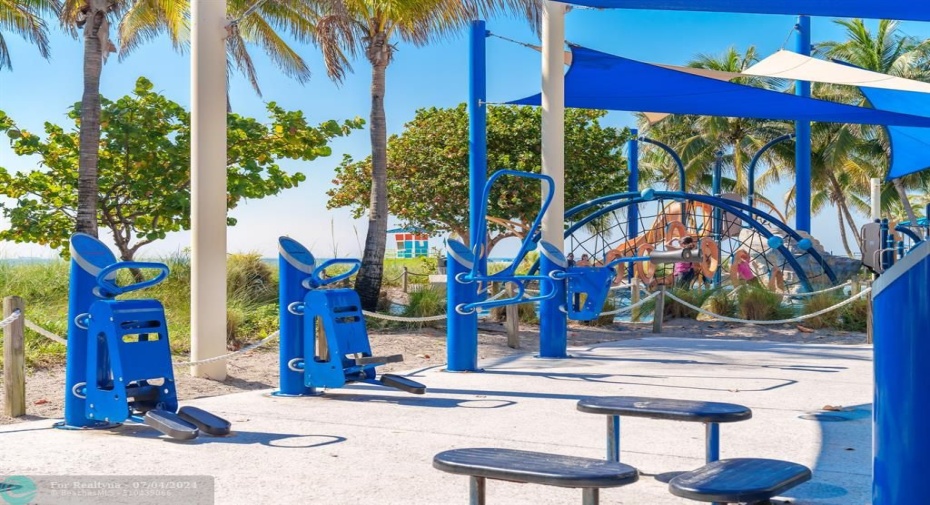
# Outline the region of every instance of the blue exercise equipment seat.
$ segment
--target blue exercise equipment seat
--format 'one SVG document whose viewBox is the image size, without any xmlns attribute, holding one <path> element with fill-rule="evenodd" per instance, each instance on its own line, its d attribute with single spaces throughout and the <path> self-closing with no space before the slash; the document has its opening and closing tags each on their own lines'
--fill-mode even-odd
<svg viewBox="0 0 930 505">
<path fill-rule="evenodd" d="M 178 407 L 171 354 L 164 308 L 156 299 L 116 299 L 121 295 L 156 285 L 167 277 L 169 270 L 165 264 L 132 261 L 118 262 L 108 247 L 95 238 L 84 234 L 75 234 L 71 240 L 72 267 L 69 311 L 70 315 L 65 422 L 65 427 L 108 427 L 128 421 L 144 423 L 175 439 L 189 440 L 197 437 L 201 431 L 216 436 L 228 435 L 232 426 L 228 421 L 195 407 Z M 154 278 L 125 285 L 117 284 L 117 271 L 126 269 L 158 271 Z"/>
<path fill-rule="evenodd" d="M 360 261 L 352 259 L 330 259 L 317 266 L 314 256 L 302 245 L 289 237 L 281 237 L 279 241 L 281 342 L 280 353 L 280 396 L 303 396 L 316 394 L 315 388 L 338 388 L 352 382 L 363 382 L 386 386 L 414 394 L 423 394 L 427 390 L 425 386 L 408 378 L 391 374 L 376 375 L 376 366 L 403 361 L 403 355 L 373 356 L 359 296 L 354 290 L 346 288 L 320 289 L 351 277 L 360 267 Z M 349 265 L 349 270 L 330 277 L 325 274 L 326 269 L 338 264 Z"/>
</svg>

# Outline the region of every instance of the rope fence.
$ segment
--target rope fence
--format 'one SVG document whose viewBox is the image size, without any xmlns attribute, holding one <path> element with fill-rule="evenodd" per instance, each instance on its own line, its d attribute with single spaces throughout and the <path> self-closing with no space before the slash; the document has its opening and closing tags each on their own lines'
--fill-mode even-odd
<svg viewBox="0 0 930 505">
<path fill-rule="evenodd" d="M 846 306 L 868 295 L 872 288 L 868 287 L 858 293 L 834 305 L 812 313 L 786 319 L 772 320 L 750 320 L 726 316 L 709 311 L 682 299 L 669 291 L 665 291 L 665 296 L 690 309 L 718 321 L 744 324 L 773 325 L 797 323 L 823 315 Z M 174 362 L 173 366 L 184 367 L 200 365 L 223 360 L 227 360 L 261 347 L 279 337 L 280 331 L 275 331 L 260 341 L 233 352 L 201 360 L 185 362 Z M 389 321 L 413 323 L 435 322 L 447 319 L 447 314 L 419 317 L 406 317 L 367 311 L 362 311 L 365 316 Z M 24 318 L 24 326 L 45 338 L 66 346 L 69 344 L 66 339 L 43 328 L 29 319 Z M 629 312 L 641 307 L 658 297 L 661 293 L 657 291 L 650 294 L 639 301 L 628 306 L 600 313 L 599 316 L 610 316 Z M 0 321 L 0 329 L 7 327 L 22 316 L 21 310 L 17 310 Z M 816 294 L 837 290 L 851 284 L 847 283 L 811 293 L 803 293 L 796 296 L 812 296 Z M 507 291 L 501 291 L 487 300 L 491 301 L 504 296 Z"/>
<path fill-rule="evenodd" d="M 719 321 L 737 323 L 763 325 L 771 325 L 796 323 L 822 315 L 838 309 L 850 304 L 871 292 L 871 288 L 867 288 L 857 294 L 845 300 L 830 307 L 812 313 L 799 316 L 793 318 L 776 320 L 748 320 L 726 316 L 714 313 L 692 304 L 676 296 L 672 293 L 667 291 L 665 296 L 690 309 Z"/>
<path fill-rule="evenodd" d="M 173 362 L 174 367 L 187 367 L 205 364 L 218 361 L 229 359 L 253 350 L 266 344 L 279 336 L 280 332 L 279 331 L 275 331 L 260 341 L 233 352 L 218 356 L 196 361 L 184 362 Z"/>
<path fill-rule="evenodd" d="M 660 292 L 657 291 L 650 294 L 646 297 L 637 302 L 625 307 L 610 311 L 600 313 L 600 316 L 604 316 L 615 315 L 631 311 L 644 305 L 648 302 L 654 299 L 660 295 Z"/>
<path fill-rule="evenodd" d="M 0 321 L 0 329 L 1 329 L 11 324 L 19 318 L 22 313 L 18 310 L 12 312 L 9 316 Z"/>
</svg>

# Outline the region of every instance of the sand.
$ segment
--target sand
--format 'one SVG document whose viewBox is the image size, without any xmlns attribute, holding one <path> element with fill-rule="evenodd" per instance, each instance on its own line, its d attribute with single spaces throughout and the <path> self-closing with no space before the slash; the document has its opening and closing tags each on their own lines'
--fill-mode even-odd
<svg viewBox="0 0 930 505">
<path fill-rule="evenodd" d="M 724 339 L 748 339 L 778 342 L 829 344 L 862 344 L 866 342 L 866 334 L 823 329 L 812 331 L 796 325 L 761 326 L 697 321 L 689 319 L 675 319 L 664 322 L 662 334 L 652 334 L 652 324 L 618 324 L 601 328 L 572 324 L 569 329 L 568 347 L 581 347 L 598 343 L 658 336 L 662 337 Z M 276 388 L 278 380 L 277 338 L 260 348 L 238 355 L 228 362 L 226 380 L 220 381 L 191 377 L 188 367 L 176 367 L 175 374 L 179 399 L 184 400 L 234 393 L 251 390 Z M 418 369 L 443 365 L 446 360 L 445 329 L 425 327 L 417 330 L 389 331 L 374 330 L 369 333 L 374 355 L 404 354 L 406 361 L 378 367 L 380 372 Z M 23 421 L 61 418 L 63 414 L 64 382 L 64 365 L 26 371 L 27 415 L 16 419 L 0 415 L 0 424 L 9 424 Z M 509 349 L 503 326 L 493 323 L 482 323 L 479 333 L 479 360 L 519 353 L 532 353 L 538 350 L 539 326 L 521 325 L 519 349 Z"/>
</svg>

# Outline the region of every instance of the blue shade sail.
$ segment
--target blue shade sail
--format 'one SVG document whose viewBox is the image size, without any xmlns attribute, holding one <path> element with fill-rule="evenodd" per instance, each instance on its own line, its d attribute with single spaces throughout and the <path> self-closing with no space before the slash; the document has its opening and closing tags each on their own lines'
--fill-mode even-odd
<svg viewBox="0 0 930 505">
<path fill-rule="evenodd" d="M 930 21 L 930 3 L 923 0 L 559 0 L 564 3 L 590 7 L 628 9 L 721 12 L 763 14 L 798 15 L 856 18 L 907 20 L 916 21 Z"/>
<path fill-rule="evenodd" d="M 888 126 L 888 130 L 892 148 L 891 165 L 886 179 L 894 179 L 930 168 L 930 129 L 894 126 Z M 861 90 L 874 107 L 889 111 L 930 116 L 930 94 L 873 88 L 862 87 Z"/>
<path fill-rule="evenodd" d="M 930 117 L 926 117 L 847 105 L 803 97 L 712 79 L 612 55 L 574 45 L 572 64 L 565 78 L 565 106 L 575 108 L 597 109 L 766 119 L 922 127 L 930 127 Z M 520 105 L 541 105 L 541 95 L 538 94 L 508 103 Z"/>
</svg>

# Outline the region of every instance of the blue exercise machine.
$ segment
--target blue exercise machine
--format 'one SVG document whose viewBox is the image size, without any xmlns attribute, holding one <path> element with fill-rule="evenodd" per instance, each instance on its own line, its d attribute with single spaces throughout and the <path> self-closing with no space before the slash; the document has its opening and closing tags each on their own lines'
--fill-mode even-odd
<svg viewBox="0 0 930 505">
<path fill-rule="evenodd" d="M 57 426 L 64 428 L 111 428 L 127 421 L 144 423 L 173 438 L 185 440 L 196 438 L 201 431 L 216 436 L 228 435 L 232 426 L 228 421 L 195 407 L 178 407 L 165 314 L 161 303 L 153 299 L 116 300 L 118 296 L 157 285 L 167 277 L 169 270 L 165 264 L 142 262 L 119 262 L 106 245 L 92 236 L 78 233 L 71 237 L 71 266 L 69 300 L 69 320 L 66 375 L 65 412 L 64 421 Z M 126 269 L 153 270 L 159 271 L 154 278 L 122 286 L 117 283 L 117 271 Z"/>
<path fill-rule="evenodd" d="M 499 177 L 508 176 L 539 180 L 548 188 L 539 212 L 525 235 L 520 248 L 511 263 L 499 272 L 490 275 L 483 271 L 484 260 L 487 256 L 487 205 L 483 207 L 476 223 L 475 244 L 470 248 L 455 240 L 447 240 L 448 273 L 447 278 L 449 323 L 447 329 L 447 371 L 477 371 L 477 314 L 479 310 L 515 304 L 556 301 L 557 312 L 547 313 L 541 309 L 540 324 L 558 325 L 567 320 L 592 320 L 598 318 L 617 274 L 617 266 L 622 263 L 651 260 L 658 263 L 660 258 L 640 257 L 623 257 L 601 266 L 570 266 L 561 251 L 550 243 L 541 240 L 540 227 L 543 216 L 551 203 L 553 182 L 550 176 L 511 170 L 499 170 L 490 176 L 484 187 L 481 202 L 489 201 L 492 186 Z M 483 295 L 491 281 L 515 285 L 515 294 L 509 298 L 492 300 Z M 533 268 L 528 274 L 518 274 L 517 270 L 529 251 L 535 247 L 539 250 L 539 271 Z M 564 341 L 560 351 L 555 344 L 548 349 L 540 349 L 540 357 L 564 357 Z M 528 282 L 539 282 L 539 295 L 526 296 Z M 666 262 L 675 260 L 667 257 Z"/>
<path fill-rule="evenodd" d="M 360 267 L 360 261 L 353 259 L 330 259 L 317 266 L 314 256 L 302 245 L 289 237 L 280 237 L 279 242 L 280 364 L 278 396 L 313 396 L 319 394 L 315 388 L 338 388 L 352 382 L 363 382 L 385 386 L 415 394 L 425 394 L 426 386 L 401 376 L 386 374 L 376 377 L 376 366 L 403 361 L 403 355 L 373 356 L 358 295 L 354 290 L 346 288 L 320 289 L 351 277 Z M 324 274 L 327 269 L 338 264 L 350 266 L 348 271 L 329 277 Z"/>
</svg>

